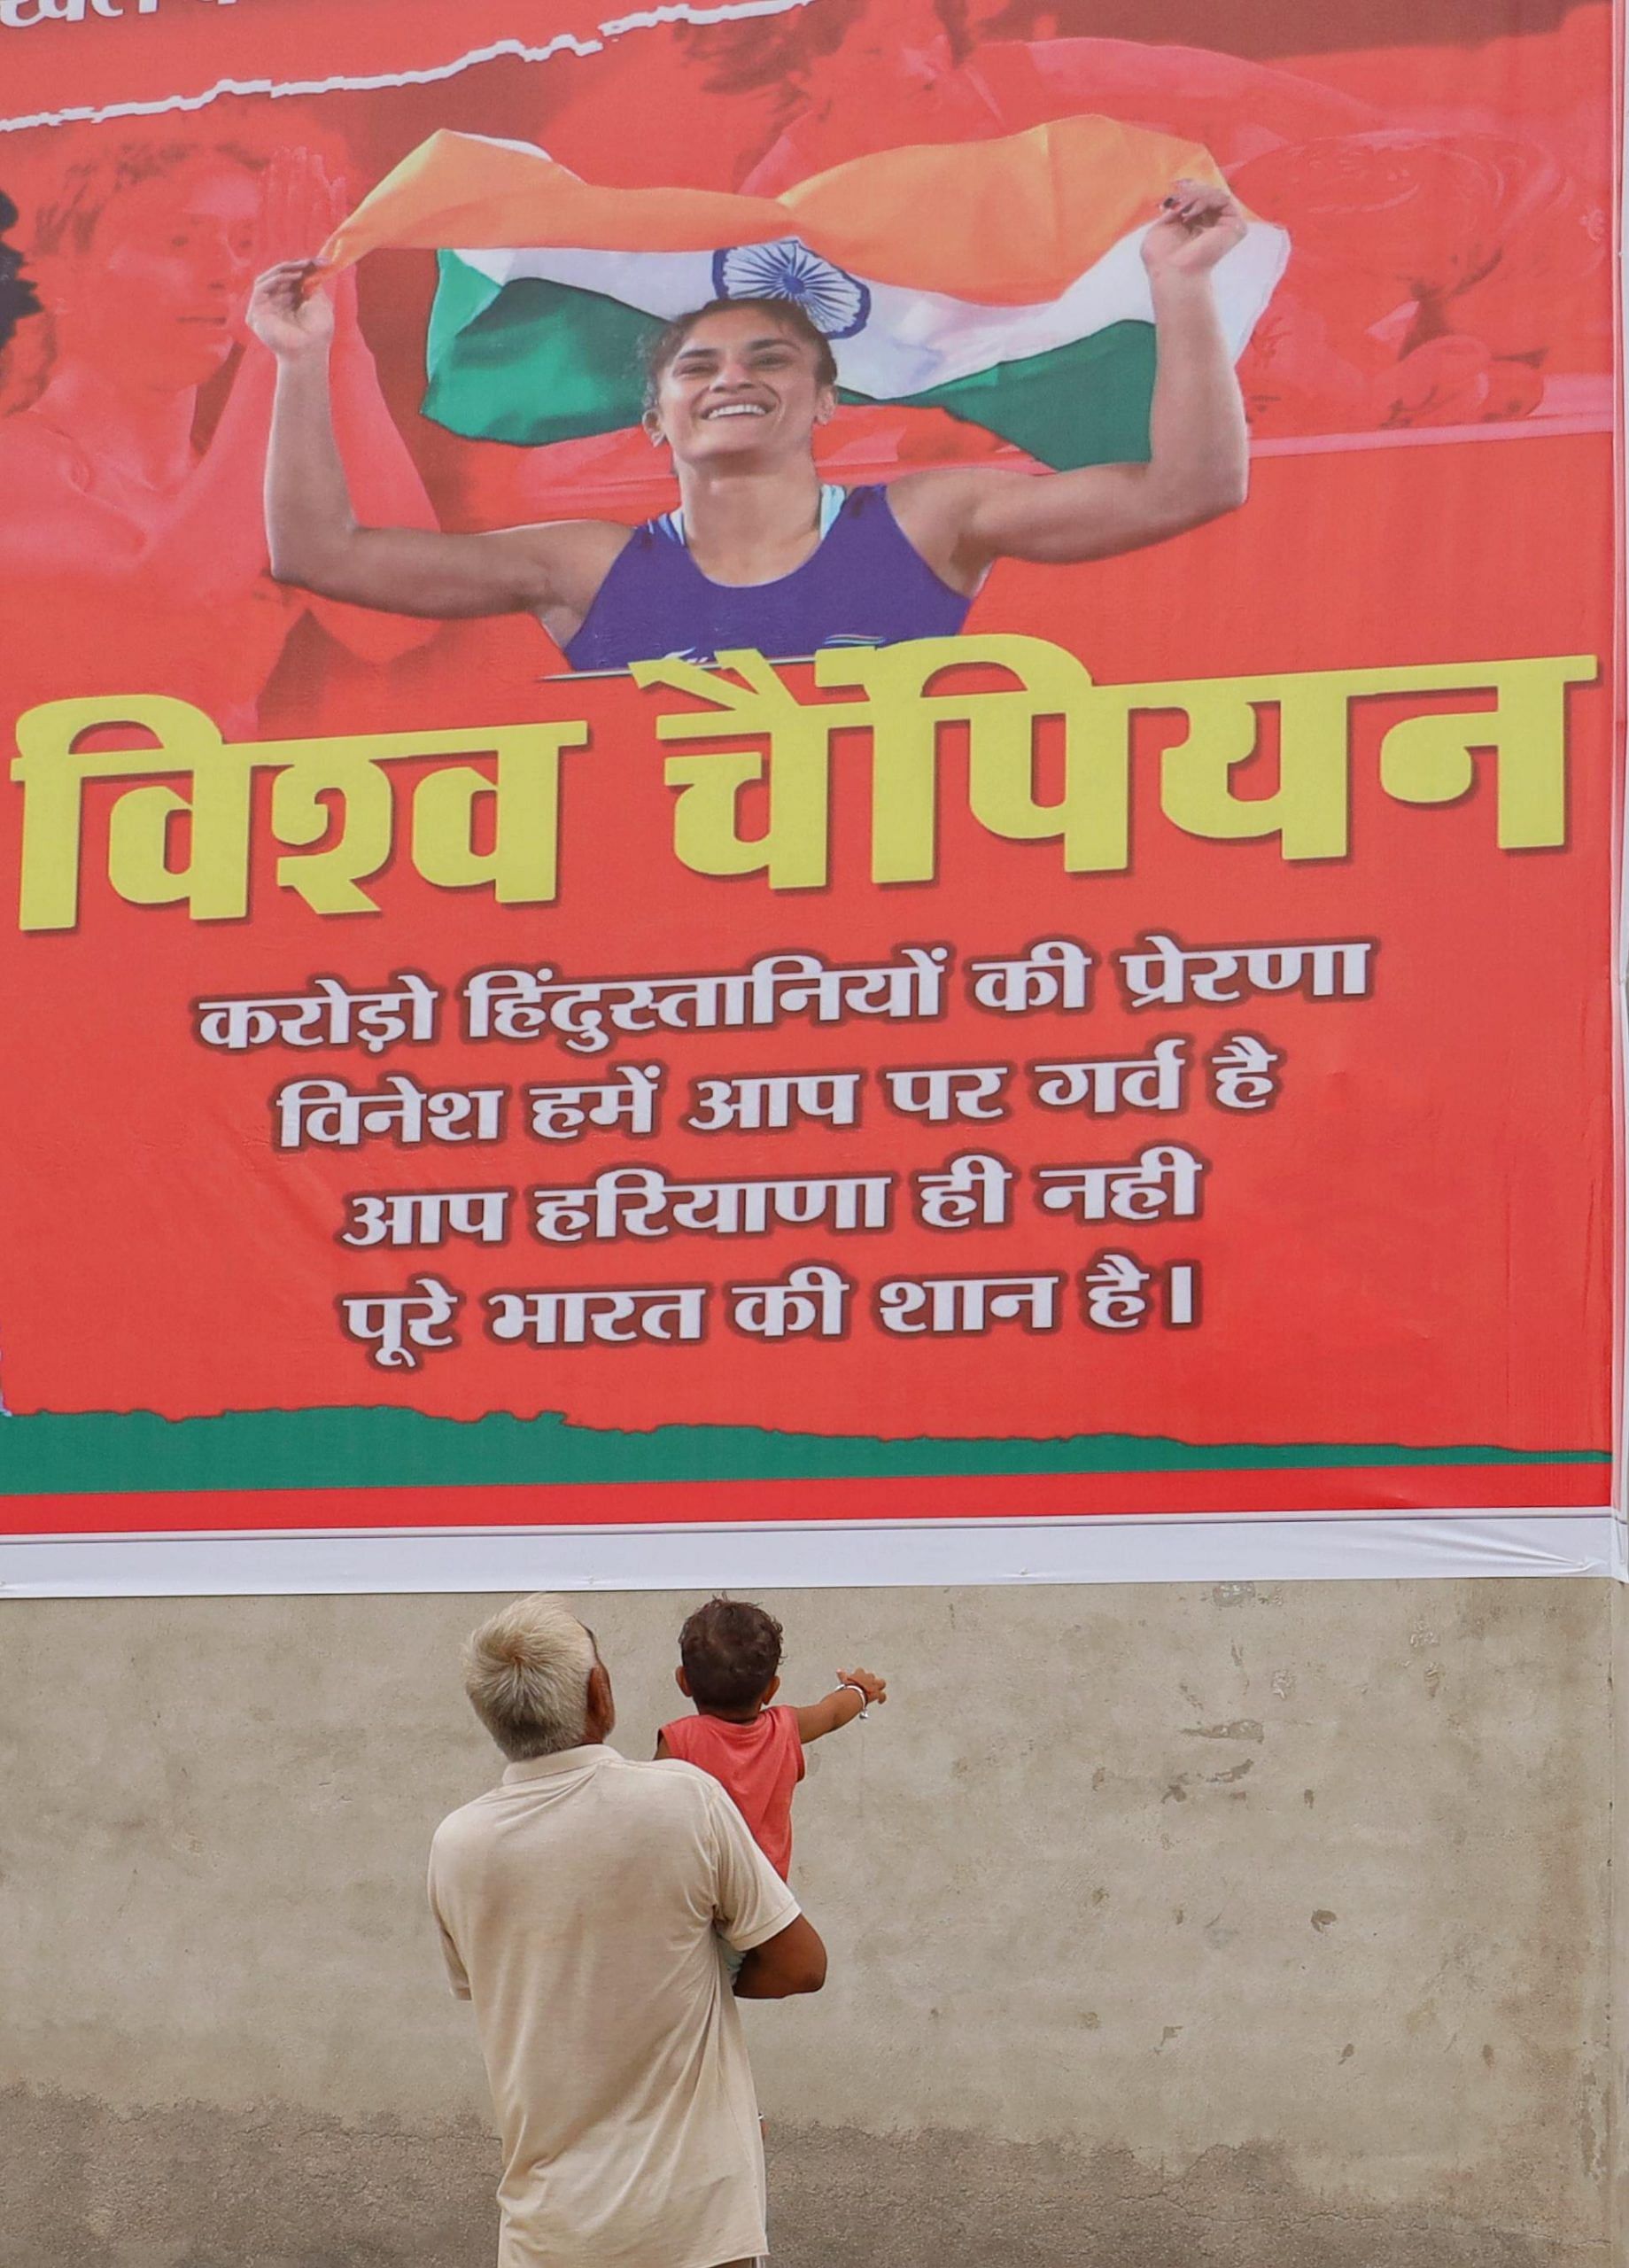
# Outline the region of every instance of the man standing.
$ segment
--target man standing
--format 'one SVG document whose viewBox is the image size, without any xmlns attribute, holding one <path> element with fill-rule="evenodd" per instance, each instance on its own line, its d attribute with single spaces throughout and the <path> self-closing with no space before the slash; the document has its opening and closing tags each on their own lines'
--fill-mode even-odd
<svg viewBox="0 0 1629 2268">
<path fill-rule="evenodd" d="M 472 2001 L 504 2148 L 500 2268 L 743 2268 L 765 2249 L 764 2167 L 757 2111 L 741 2022 L 726 1981 L 719 1938 L 744 1954 L 734 1996 L 771 1999 L 821 1989 L 826 1950 L 716 1781 L 682 1763 L 632 1763 L 605 1745 L 616 1716 L 609 1680 L 591 1635 L 559 1602 L 539 1595 L 516 1600 L 474 1633 L 464 1652 L 465 1690 L 509 1763 L 500 1785 L 443 1821 L 432 1845 L 429 1890 L 454 1993 Z"/>
</svg>

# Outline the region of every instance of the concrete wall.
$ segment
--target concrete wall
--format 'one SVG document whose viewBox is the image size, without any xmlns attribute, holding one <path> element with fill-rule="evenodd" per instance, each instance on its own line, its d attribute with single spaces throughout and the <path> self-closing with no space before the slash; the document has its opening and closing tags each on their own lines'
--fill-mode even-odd
<svg viewBox="0 0 1629 2268">
<path fill-rule="evenodd" d="M 1609 2121 L 1610 2232 L 1614 2262 L 1629 2264 L 1629 1586 L 1615 1585 L 1611 1610 L 1611 1734 L 1613 1751 L 1610 1844 L 1609 1856 L 1609 1992 L 1611 2097 Z"/>
<path fill-rule="evenodd" d="M 1608 2261 L 1611 2159 L 1625 2138 L 1609 2062 L 1610 1660 L 1617 1598 L 1605 1582 L 1456 1583 L 825 1593 L 780 1596 L 795 1697 L 855 1657 L 890 1674 L 889 1707 L 819 1750 L 798 1807 L 796 1883 L 833 1948 L 832 1983 L 819 2000 L 748 2012 L 770 2138 L 778 2268 L 1164 2266 L 1430 2268 Z M 423 1850 L 437 1817 L 489 1783 L 498 1766 L 456 1689 L 456 1643 L 486 1601 L 408 1598 L 17 1604 L 0 1612 L 0 2263 L 28 2268 L 490 2268 L 495 2154 L 468 2012 L 446 1999 L 421 1902 Z M 687 1598 L 623 1594 L 587 1609 L 619 1686 L 621 1745 L 648 1754 Z"/>
</svg>

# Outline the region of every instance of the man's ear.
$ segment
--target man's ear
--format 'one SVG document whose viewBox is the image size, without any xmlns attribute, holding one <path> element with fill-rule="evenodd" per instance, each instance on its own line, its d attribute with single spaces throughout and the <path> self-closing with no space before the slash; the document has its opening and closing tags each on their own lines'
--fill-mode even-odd
<svg viewBox="0 0 1629 2268">
<path fill-rule="evenodd" d="M 616 1720 L 615 1704 L 609 1675 L 603 1664 L 596 1661 L 589 1674 L 587 1689 L 587 1727 L 591 1738 L 596 1742 L 605 1740 L 614 1728 Z"/>
<path fill-rule="evenodd" d="M 663 431 L 659 412 L 654 408 L 648 408 L 641 414 L 640 424 L 653 447 L 662 447 L 666 438 Z"/>
<path fill-rule="evenodd" d="M 674 1672 L 675 1681 L 679 1689 L 687 1698 L 692 1698 L 691 1688 L 685 1670 L 681 1664 Z"/>
<path fill-rule="evenodd" d="M 835 391 L 828 386 L 821 389 L 817 402 L 814 422 L 818 425 L 824 425 L 831 422 L 838 405 Z"/>
</svg>

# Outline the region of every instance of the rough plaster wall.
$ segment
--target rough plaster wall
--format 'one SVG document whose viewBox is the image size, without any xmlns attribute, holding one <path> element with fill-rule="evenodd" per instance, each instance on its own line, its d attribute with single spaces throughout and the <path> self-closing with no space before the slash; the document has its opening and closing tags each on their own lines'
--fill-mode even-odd
<svg viewBox="0 0 1629 2268">
<path fill-rule="evenodd" d="M 1191 2262 L 1516 2267 L 1607 2254 L 1609 1647 L 1615 1600 L 1604 1583 L 1501 1582 L 802 1594 L 772 1601 L 788 1625 L 788 1692 L 811 1695 L 851 1658 L 891 1674 L 889 1707 L 817 1751 L 798 1808 L 796 1883 L 833 1948 L 833 1981 L 820 2000 L 749 2012 L 769 2134 L 780 2268 Z M 436 1818 L 495 1777 L 496 1761 L 456 1692 L 456 1643 L 487 1603 L 462 1597 L 29 1604 L 1 1612 L 0 1973 L 4 1982 L 0 2261 L 14 2268 L 488 2268 L 495 2158 L 468 2013 L 445 1998 L 421 1902 L 423 1850 Z M 644 1755 L 670 1699 L 673 1635 L 689 1599 L 622 1594 L 586 1605 L 619 1686 L 619 1744 Z"/>
<path fill-rule="evenodd" d="M 1610 1662 L 1612 1768 L 1610 1810 L 1609 1903 L 1610 1947 L 1608 2023 L 1611 2075 L 1610 2225 L 1614 2268 L 1629 2268 L 1629 1585 L 1615 1583 L 1612 1590 Z"/>
</svg>

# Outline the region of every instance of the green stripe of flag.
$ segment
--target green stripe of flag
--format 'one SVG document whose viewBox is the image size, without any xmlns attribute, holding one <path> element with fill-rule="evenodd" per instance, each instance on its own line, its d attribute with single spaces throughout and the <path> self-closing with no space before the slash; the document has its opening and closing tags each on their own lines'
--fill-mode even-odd
<svg viewBox="0 0 1629 2268">
<path fill-rule="evenodd" d="M 935 408 L 989 431 L 1056 470 L 1103 463 L 1146 462 L 1150 454 L 1150 417 L 1155 370 L 1155 340 L 1152 324 L 1126 320 L 1053 351 L 998 365 L 908 398 L 911 407 Z"/>
<path fill-rule="evenodd" d="M 643 399 L 642 347 L 662 327 L 654 319 L 610 298 L 530 277 L 502 286 L 444 252 L 427 345 L 429 385 L 423 408 L 426 416 L 466 438 L 537 447 L 637 424 Z"/>
</svg>

